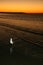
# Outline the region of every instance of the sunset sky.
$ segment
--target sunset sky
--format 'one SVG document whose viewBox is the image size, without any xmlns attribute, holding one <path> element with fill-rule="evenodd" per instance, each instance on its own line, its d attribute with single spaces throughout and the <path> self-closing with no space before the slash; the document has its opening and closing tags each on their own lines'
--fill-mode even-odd
<svg viewBox="0 0 43 65">
<path fill-rule="evenodd" d="M 0 0 L 0 12 L 20 12 L 33 13 L 43 13 L 43 0 Z"/>
</svg>

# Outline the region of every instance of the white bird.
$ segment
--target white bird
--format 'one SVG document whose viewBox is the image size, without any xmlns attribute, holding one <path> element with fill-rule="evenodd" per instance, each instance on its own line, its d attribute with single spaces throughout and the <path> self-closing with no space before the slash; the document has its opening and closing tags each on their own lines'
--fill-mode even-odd
<svg viewBox="0 0 43 65">
<path fill-rule="evenodd" d="M 11 37 L 10 39 L 10 44 L 14 45 L 13 44 L 13 41 Z"/>
<path fill-rule="evenodd" d="M 10 55 L 12 55 L 13 51 L 13 47 L 11 45 L 10 50 Z M 10 39 L 10 44 L 13 45 L 14 43 L 11 37 Z"/>
</svg>

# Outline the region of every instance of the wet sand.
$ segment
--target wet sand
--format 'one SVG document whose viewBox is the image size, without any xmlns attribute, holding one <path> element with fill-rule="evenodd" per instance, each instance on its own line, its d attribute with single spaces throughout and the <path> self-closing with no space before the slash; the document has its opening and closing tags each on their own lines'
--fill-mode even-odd
<svg viewBox="0 0 43 65">
<path fill-rule="evenodd" d="M 8 64 L 8 65 L 12 65 L 13 64 L 14 65 L 15 64 L 15 65 L 18 65 L 18 64 L 21 65 L 22 64 L 22 65 L 32 65 L 33 64 L 34 65 L 34 64 L 37 64 L 38 65 L 40 64 L 40 65 L 43 64 L 43 44 L 41 42 L 43 42 L 43 36 L 42 35 L 37 35 L 38 34 L 28 33 L 20 30 L 12 29 L 13 28 L 5 27 L 5 26 L 0 26 L 0 60 L 1 61 L 0 64 L 4 65 L 3 64 L 5 65 Z M 16 42 L 14 43 L 15 44 L 15 47 L 13 48 L 13 51 L 12 54 L 10 54 L 10 46 L 9 45 L 11 45 L 9 44 L 9 41 L 12 36 L 14 42 Z M 40 42 L 40 41 L 42 41 Z M 37 43 L 36 43 L 37 42 Z"/>
<path fill-rule="evenodd" d="M 3 64 L 6 65 L 13 65 L 11 64 L 16 65 L 43 65 L 43 22 L 42 21 L 40 22 L 35 22 L 31 21 L 30 23 L 30 21 L 20 20 L 15 20 L 4 18 L 0 18 L 0 62 L 1 60 L 0 64 L 3 65 Z M 13 52 L 10 56 L 10 46 L 9 41 L 12 36 L 15 46 L 14 48 L 13 46 Z"/>
</svg>

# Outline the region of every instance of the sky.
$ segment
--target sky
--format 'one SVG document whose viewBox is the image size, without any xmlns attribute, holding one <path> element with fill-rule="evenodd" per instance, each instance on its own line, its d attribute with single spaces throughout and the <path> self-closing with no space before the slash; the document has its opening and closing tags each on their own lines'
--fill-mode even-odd
<svg viewBox="0 0 43 65">
<path fill-rule="evenodd" d="M 43 13 L 43 0 L 0 0 L 0 12 L 20 12 L 33 13 Z"/>
</svg>

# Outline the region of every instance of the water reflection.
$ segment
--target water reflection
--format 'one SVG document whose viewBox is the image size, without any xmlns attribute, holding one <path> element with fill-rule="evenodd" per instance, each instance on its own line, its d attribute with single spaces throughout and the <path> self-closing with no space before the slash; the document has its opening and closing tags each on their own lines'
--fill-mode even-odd
<svg viewBox="0 0 43 65">
<path fill-rule="evenodd" d="M 10 50 L 10 54 L 11 56 L 13 52 L 13 48 L 11 46 Z"/>
</svg>

